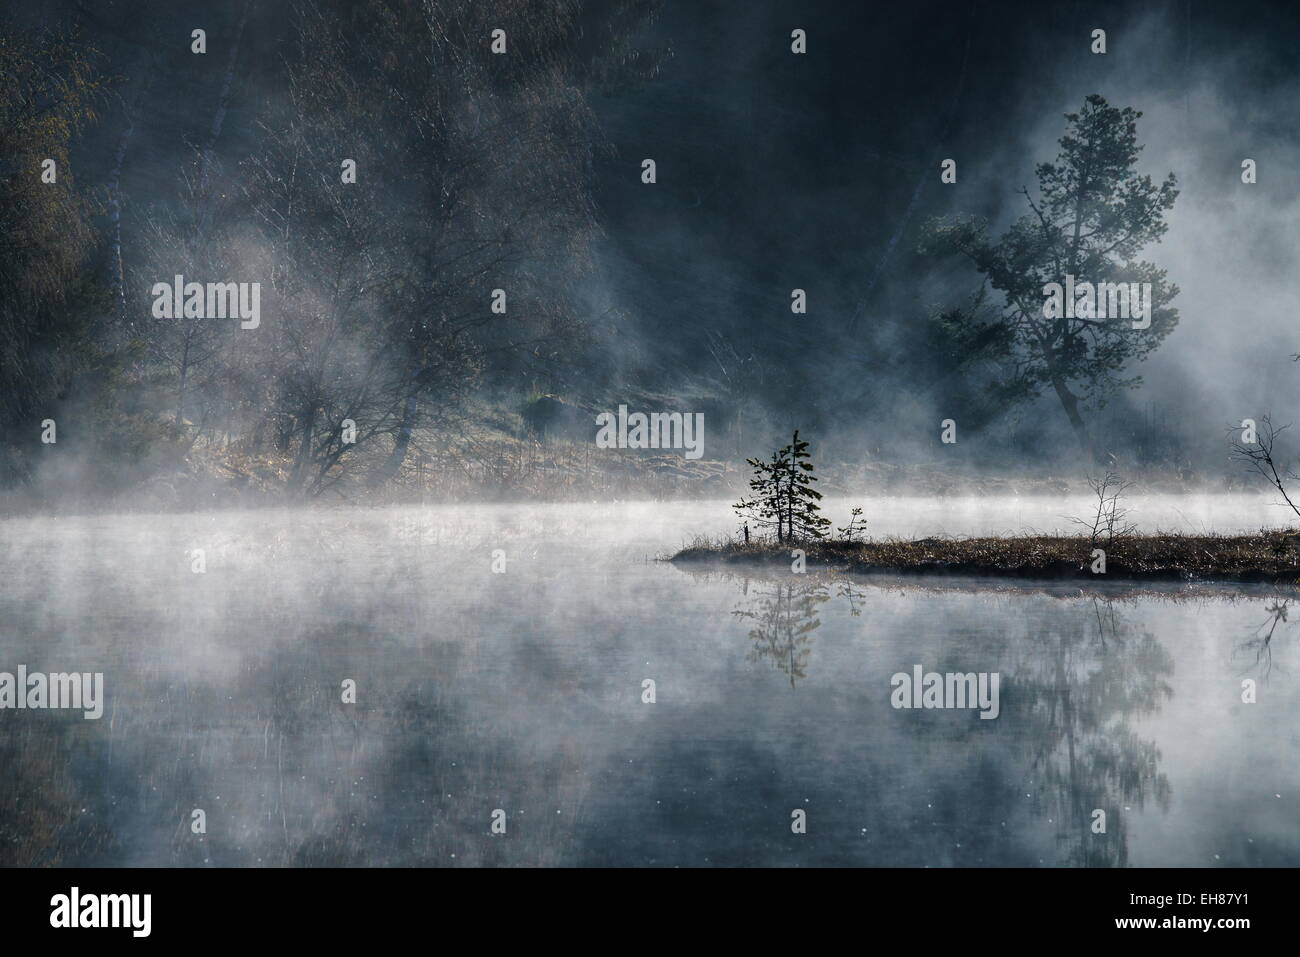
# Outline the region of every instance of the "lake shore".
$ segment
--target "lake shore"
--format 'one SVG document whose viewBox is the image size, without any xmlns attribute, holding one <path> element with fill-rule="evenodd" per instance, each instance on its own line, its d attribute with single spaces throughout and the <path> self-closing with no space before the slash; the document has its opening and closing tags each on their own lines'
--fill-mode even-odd
<svg viewBox="0 0 1300 957">
<path fill-rule="evenodd" d="M 1263 530 L 1253 534 L 1231 535 L 1161 533 L 1132 535 L 1112 541 L 1092 541 L 1086 536 L 1031 535 L 996 537 L 900 539 L 853 541 L 824 540 L 792 543 L 698 540 L 667 559 L 674 564 L 724 564 L 791 565 L 795 548 L 804 551 L 806 567 L 858 573 L 1129 581 L 1186 581 L 1300 584 L 1300 536 L 1289 530 Z M 1104 571 L 1093 569 L 1102 567 L 1096 549 L 1104 552 Z"/>
</svg>

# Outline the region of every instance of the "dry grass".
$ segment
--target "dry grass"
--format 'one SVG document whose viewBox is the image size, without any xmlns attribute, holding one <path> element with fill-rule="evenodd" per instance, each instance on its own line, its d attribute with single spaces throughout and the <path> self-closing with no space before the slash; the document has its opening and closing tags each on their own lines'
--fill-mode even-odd
<svg viewBox="0 0 1300 957">
<path fill-rule="evenodd" d="M 852 543 L 828 540 L 794 545 L 766 542 L 746 544 L 728 540 L 696 540 L 671 558 L 675 562 L 724 562 L 789 563 L 794 546 L 805 550 L 809 567 L 820 566 L 844 571 L 901 574 L 941 574 L 1101 580 L 1104 576 L 1092 574 L 1092 546 L 1086 536 L 1050 536 L 1030 535 L 1013 537 L 896 539 Z M 1106 579 L 1300 583 L 1300 536 L 1288 531 L 1264 531 L 1242 535 L 1197 535 L 1174 533 L 1135 535 L 1097 546 L 1106 550 Z"/>
</svg>

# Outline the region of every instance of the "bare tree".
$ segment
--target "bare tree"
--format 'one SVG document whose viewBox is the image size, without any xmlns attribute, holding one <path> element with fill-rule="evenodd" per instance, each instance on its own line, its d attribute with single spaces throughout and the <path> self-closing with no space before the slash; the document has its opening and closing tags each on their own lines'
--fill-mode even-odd
<svg viewBox="0 0 1300 957">
<path fill-rule="evenodd" d="M 590 186 L 598 130 L 583 91 L 590 61 L 575 62 L 572 42 L 585 8 L 579 3 L 533 4 L 520 0 L 490 6 L 463 0 L 431 0 L 423 5 L 341 4 L 336 0 L 304 0 L 295 7 L 301 52 L 288 69 L 295 110 L 280 123 L 308 125 L 306 151 L 318 154 L 302 171 L 324 169 L 328 157 L 337 181 L 338 156 L 356 158 L 360 175 L 328 215 L 376 220 L 365 294 L 379 297 L 370 322 L 380 335 L 385 421 L 376 434 L 392 435 L 391 451 L 366 476 L 376 486 L 396 476 L 417 431 L 454 416 L 466 397 L 491 372 L 514 378 L 560 362 L 579 325 L 574 281 L 589 269 L 589 246 L 596 229 Z M 530 41 L 507 57 L 493 58 L 478 41 L 498 27 Z M 395 404 L 396 421 L 386 421 L 390 402 Z"/>
<path fill-rule="evenodd" d="M 160 393 L 156 399 L 167 402 L 174 435 L 193 443 L 213 416 L 224 372 L 223 356 L 228 350 L 232 324 L 181 316 L 181 303 L 175 303 L 175 317 L 157 318 L 149 305 L 155 281 L 169 282 L 175 274 L 184 274 L 190 281 L 224 280 L 230 277 L 233 264 L 227 252 L 230 238 L 222 221 L 200 229 L 200 223 L 212 215 L 205 181 L 221 173 L 216 161 L 197 150 L 180 171 L 180 188 L 177 202 L 160 202 L 138 218 L 142 253 L 131 268 L 123 268 L 122 310 L 133 316 L 134 328 L 142 341 L 147 362 L 142 368 L 146 385 Z M 192 431 L 189 426 L 191 419 L 198 425 Z"/>
<path fill-rule="evenodd" d="M 1133 486 L 1133 482 L 1123 481 L 1117 473 L 1108 470 L 1102 478 L 1088 477 L 1089 484 L 1097 500 L 1094 515 L 1090 518 L 1071 517 L 1071 522 L 1088 530 L 1090 545 L 1094 546 L 1104 540 L 1109 547 L 1115 540 L 1131 535 L 1138 527 L 1127 520 L 1129 510 L 1121 504 L 1121 499 Z"/>
<path fill-rule="evenodd" d="M 1271 672 L 1272 664 L 1271 644 L 1278 624 L 1288 622 L 1289 602 L 1274 598 L 1273 603 L 1264 609 L 1270 616 L 1264 623 L 1257 627 L 1252 637 L 1241 644 L 1238 650 L 1254 652 L 1255 664 L 1263 664 L 1265 677 Z"/>
<path fill-rule="evenodd" d="M 337 0 L 303 0 L 295 6 L 296 49 L 287 56 L 287 96 L 263 112 L 260 152 L 243 163 L 243 198 L 259 227 L 247 241 L 275 304 L 274 318 L 255 334 L 235 338 L 258 343 L 250 363 L 266 421 L 275 423 L 282 453 L 293 450 L 289 490 L 311 495 L 335 486 L 345 473 L 363 470 L 373 486 L 397 476 L 417 431 L 450 426 L 486 372 L 551 363 L 577 327 L 572 280 L 583 272 L 595 223 L 589 188 L 595 128 L 574 63 L 558 59 L 582 7 L 514 3 L 491 9 L 462 0 L 398 7 L 367 0 L 365 18 Z M 508 64 L 484 54 L 478 41 L 508 12 L 507 33 L 530 36 L 529 48 Z M 340 158 L 355 161 L 356 180 L 341 183 Z M 509 307 L 492 308 L 497 289 L 508 295 Z M 343 441 L 343 422 L 355 424 L 355 439 Z"/>
<path fill-rule="evenodd" d="M 1276 427 L 1272 424 L 1270 416 L 1265 414 L 1256 428 L 1256 442 L 1247 443 L 1240 429 L 1234 428 L 1229 430 L 1232 458 L 1259 474 L 1280 493 L 1287 506 L 1300 517 L 1300 510 L 1288 494 L 1285 485 L 1285 480 L 1295 480 L 1298 476 L 1288 467 L 1279 468 L 1274 455 L 1277 438 L 1291 426 Z"/>
<path fill-rule="evenodd" d="M 851 543 L 857 541 L 857 536 L 863 533 L 868 523 L 865 519 L 860 518 L 864 510 L 860 507 L 852 507 L 849 525 L 837 527 L 837 531 L 840 535 L 841 540 Z"/>
</svg>

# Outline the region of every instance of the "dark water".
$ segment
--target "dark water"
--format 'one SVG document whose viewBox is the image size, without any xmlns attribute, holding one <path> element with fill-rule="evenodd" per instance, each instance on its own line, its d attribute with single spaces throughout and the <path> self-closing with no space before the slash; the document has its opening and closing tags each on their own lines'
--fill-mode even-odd
<svg viewBox="0 0 1300 957">
<path fill-rule="evenodd" d="M 0 864 L 157 865 L 1021 865 L 1300 865 L 1300 654 L 1287 592 L 1181 588 L 1141 594 L 1072 588 L 686 572 L 651 559 L 695 532 L 727 529 L 726 508 L 716 505 L 494 507 L 5 521 L 0 527 L 0 670 L 104 672 L 106 705 L 100 721 L 65 711 L 0 709 Z M 1058 525 L 1061 502 L 879 507 L 875 533 L 1010 530 Z M 999 673 L 999 715 L 986 721 L 971 709 L 894 709 L 890 677 L 920 664 L 925 671 Z M 1275 516 L 1255 502 L 1148 502 L 1151 524 L 1255 527 Z M 206 572 L 192 572 L 192 548 L 205 549 Z M 356 681 L 356 704 L 341 702 L 343 680 Z M 205 811 L 206 834 L 192 833 L 193 810 Z M 1256 682 L 1255 703 L 1242 702 L 1244 679 Z M 655 681 L 655 703 L 642 702 L 644 679 Z M 505 572 L 492 572 L 494 549 L 505 552 Z M 807 832 L 793 833 L 794 812 L 802 810 Z M 506 833 L 491 833 L 498 808 Z"/>
</svg>

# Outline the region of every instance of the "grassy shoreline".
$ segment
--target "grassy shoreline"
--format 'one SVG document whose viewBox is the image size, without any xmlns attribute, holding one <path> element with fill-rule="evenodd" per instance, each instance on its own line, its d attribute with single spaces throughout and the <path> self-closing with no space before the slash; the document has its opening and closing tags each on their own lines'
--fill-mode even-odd
<svg viewBox="0 0 1300 957">
<path fill-rule="evenodd" d="M 1140 581 L 1190 581 L 1300 584 L 1300 535 L 1290 530 L 1263 530 L 1251 534 L 1221 535 L 1167 533 L 1139 534 L 1093 545 L 1087 536 L 1027 535 L 1010 537 L 898 539 L 853 542 L 826 540 L 787 544 L 700 539 L 679 551 L 668 560 L 677 564 L 746 563 L 789 566 L 794 547 L 805 551 L 807 567 L 866 573 L 1057 579 Z M 1106 572 L 1098 575 L 1092 572 L 1094 547 L 1105 550 Z"/>
</svg>

